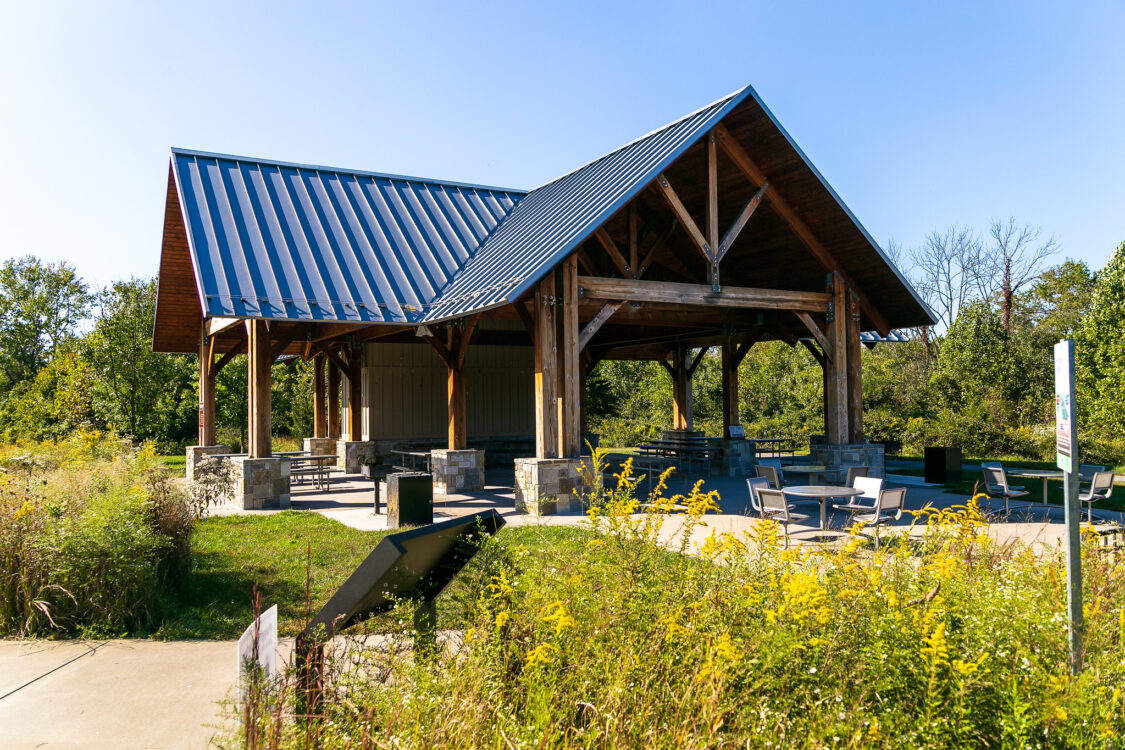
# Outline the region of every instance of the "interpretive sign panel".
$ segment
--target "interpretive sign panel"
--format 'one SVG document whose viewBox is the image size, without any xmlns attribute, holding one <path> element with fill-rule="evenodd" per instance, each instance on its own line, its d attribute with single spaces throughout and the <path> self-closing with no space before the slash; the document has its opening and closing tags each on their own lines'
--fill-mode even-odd
<svg viewBox="0 0 1125 750">
<path fill-rule="evenodd" d="M 237 669 L 241 696 L 245 697 L 245 691 L 248 674 L 251 670 L 259 670 L 261 675 L 268 679 L 274 679 L 278 673 L 278 641 L 277 624 L 278 610 L 277 605 L 273 605 L 259 616 L 244 632 L 239 639 L 237 645 L 238 662 Z"/>
<path fill-rule="evenodd" d="M 392 609 L 397 602 L 408 598 L 430 603 L 475 554 L 481 534 L 493 535 L 506 523 L 496 511 L 491 510 L 385 536 L 376 547 L 306 626 L 303 634 L 318 638 L 327 637 L 374 614 Z"/>
<path fill-rule="evenodd" d="M 1074 417 L 1073 386 L 1073 340 L 1059 341 L 1054 347 L 1056 432 L 1057 466 L 1064 471 L 1069 472 L 1073 471 L 1073 461 L 1076 439 L 1076 421 Z"/>
</svg>

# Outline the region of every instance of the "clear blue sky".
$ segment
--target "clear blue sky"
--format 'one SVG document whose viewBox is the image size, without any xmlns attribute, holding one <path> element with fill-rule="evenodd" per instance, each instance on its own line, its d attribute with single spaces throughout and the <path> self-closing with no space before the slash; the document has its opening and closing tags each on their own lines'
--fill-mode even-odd
<svg viewBox="0 0 1125 750">
<path fill-rule="evenodd" d="M 0 258 L 25 254 L 70 261 L 93 283 L 156 273 L 169 146 L 525 188 L 534 187 L 749 82 L 878 241 L 914 246 L 931 230 L 962 222 L 984 231 L 991 218 L 1013 216 L 1059 237 L 1066 254 L 1099 268 L 1125 236 L 1125 6 L 1120 0 L 1076 3 L 1002 2 L 658 2 L 601 2 L 230 3 L 4 2 L 0 14 Z"/>
</svg>

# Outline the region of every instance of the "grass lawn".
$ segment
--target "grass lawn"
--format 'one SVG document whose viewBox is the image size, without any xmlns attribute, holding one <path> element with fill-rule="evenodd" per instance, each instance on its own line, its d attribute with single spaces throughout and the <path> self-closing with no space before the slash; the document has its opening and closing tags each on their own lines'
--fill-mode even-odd
<svg viewBox="0 0 1125 750">
<path fill-rule="evenodd" d="M 157 460 L 160 464 L 174 473 L 178 472 L 181 477 L 186 470 L 186 456 L 182 454 L 178 455 L 172 455 L 158 456 Z"/>
<path fill-rule="evenodd" d="M 237 639 L 252 619 L 251 593 L 256 582 L 266 607 L 279 605 L 279 635 L 296 636 L 307 622 L 305 589 L 307 545 L 311 545 L 311 577 L 308 609 L 314 614 L 328 599 L 388 532 L 358 531 L 314 512 L 289 511 L 261 516 L 235 516 L 203 519 L 197 526 L 192 539 L 192 571 L 183 586 L 163 602 L 161 622 L 148 636 L 170 639 Z M 579 529 L 529 527 L 505 529 L 499 532 L 514 543 L 526 543 L 564 557 L 581 549 L 589 532 Z M 444 625 L 461 617 L 457 596 L 467 585 L 457 580 L 438 600 L 440 621 Z M 379 630 L 384 625 L 375 619 L 368 627 Z M 472 565 L 462 576 L 468 581 L 473 576 Z"/>
</svg>

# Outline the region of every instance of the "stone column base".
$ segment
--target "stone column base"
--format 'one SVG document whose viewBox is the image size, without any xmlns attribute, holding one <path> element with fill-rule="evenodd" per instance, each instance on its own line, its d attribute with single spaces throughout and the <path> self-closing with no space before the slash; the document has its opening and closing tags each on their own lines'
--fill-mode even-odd
<svg viewBox="0 0 1125 750">
<path fill-rule="evenodd" d="M 359 474 L 363 465 L 375 461 L 375 444 L 371 441 L 358 441 L 338 440 L 336 444 L 337 468 L 347 474 Z"/>
<path fill-rule="evenodd" d="M 216 445 L 212 446 L 186 446 L 186 476 L 189 481 L 195 481 L 195 466 L 208 456 L 218 454 L 226 454 L 231 452 L 229 446 L 225 445 Z"/>
<path fill-rule="evenodd" d="M 313 455 L 332 455 L 336 454 L 337 439 L 333 438 L 321 437 L 307 437 L 303 439 L 303 450 Z"/>
<path fill-rule="evenodd" d="M 245 510 L 270 509 L 288 509 L 290 505 L 290 460 L 285 457 L 270 457 L 268 458 L 236 458 L 231 460 L 235 470 L 233 500 Z"/>
<path fill-rule="evenodd" d="M 851 466 L 865 465 L 869 467 L 868 475 L 874 477 L 885 477 L 885 469 L 884 445 L 880 443 L 862 443 L 860 444 L 816 444 L 810 445 L 810 459 L 812 464 L 845 470 Z"/>
<path fill-rule="evenodd" d="M 534 515 L 548 515 L 564 512 L 584 512 L 582 499 L 574 492 L 583 490 L 583 481 L 578 469 L 581 459 L 554 459 L 516 458 L 515 463 L 515 499 L 516 509 Z"/>
<path fill-rule="evenodd" d="M 711 473 L 716 476 L 739 477 L 746 477 L 753 473 L 756 458 L 753 448 L 754 442 L 743 439 L 726 439 L 717 444 L 717 449 L 711 462 Z"/>
<path fill-rule="evenodd" d="M 438 449 L 431 451 L 431 468 L 433 475 L 433 489 L 435 494 L 446 494 L 482 490 L 484 486 L 485 464 L 485 450 L 458 450 Z"/>
</svg>

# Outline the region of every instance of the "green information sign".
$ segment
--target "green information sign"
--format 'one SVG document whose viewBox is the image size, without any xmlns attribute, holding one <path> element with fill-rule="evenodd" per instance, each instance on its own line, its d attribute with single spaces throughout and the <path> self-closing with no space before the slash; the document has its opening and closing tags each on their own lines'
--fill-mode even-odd
<svg viewBox="0 0 1125 750">
<path fill-rule="evenodd" d="M 1073 394 L 1073 340 L 1063 340 L 1054 345 L 1056 433 L 1057 466 L 1064 471 L 1073 472 L 1073 458 L 1076 443 Z"/>
</svg>

